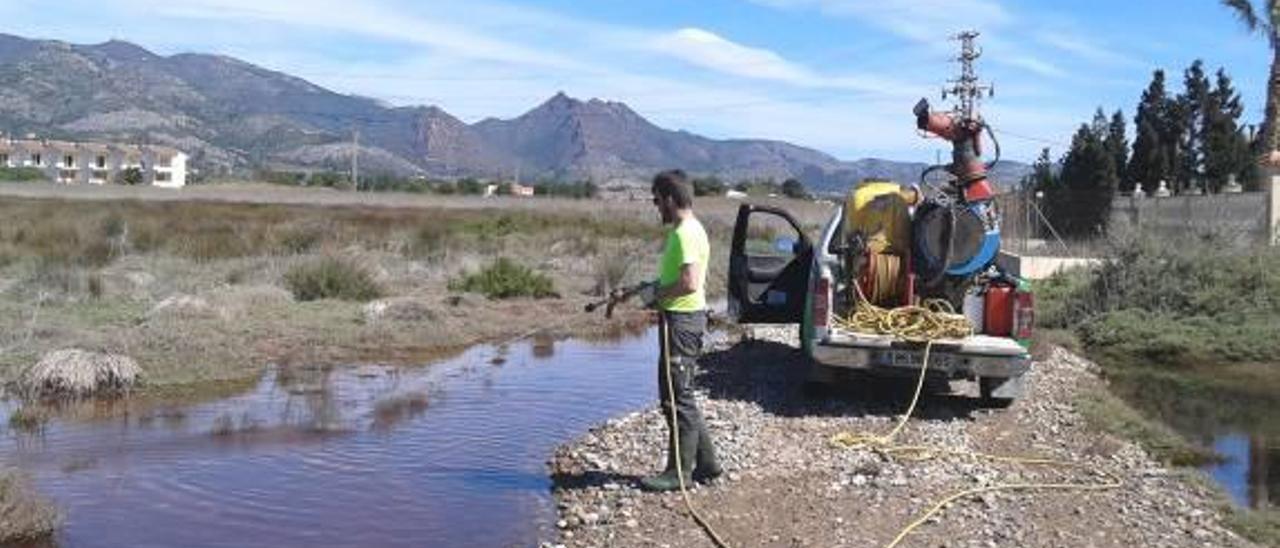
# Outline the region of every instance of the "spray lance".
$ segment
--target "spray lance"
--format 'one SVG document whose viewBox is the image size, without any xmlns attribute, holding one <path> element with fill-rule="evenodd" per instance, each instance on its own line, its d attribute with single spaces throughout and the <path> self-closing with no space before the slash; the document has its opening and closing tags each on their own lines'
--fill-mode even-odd
<svg viewBox="0 0 1280 548">
<path fill-rule="evenodd" d="M 648 281 L 612 290 L 606 298 L 585 305 L 584 312 L 591 313 L 603 306 L 605 307 L 605 315 L 606 319 L 611 318 L 614 309 L 617 305 L 626 301 L 638 295 L 656 284 L 652 281 Z"/>
</svg>

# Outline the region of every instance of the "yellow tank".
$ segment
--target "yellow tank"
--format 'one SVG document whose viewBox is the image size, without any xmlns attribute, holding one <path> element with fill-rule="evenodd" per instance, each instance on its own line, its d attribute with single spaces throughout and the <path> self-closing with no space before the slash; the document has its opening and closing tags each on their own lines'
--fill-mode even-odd
<svg viewBox="0 0 1280 548">
<path fill-rule="evenodd" d="M 844 226 L 845 237 L 849 238 L 856 234 L 861 234 L 869 252 L 877 254 L 891 254 L 905 256 L 910 253 L 911 246 L 910 233 L 911 226 L 909 209 L 918 199 L 916 191 L 888 181 L 870 181 L 859 184 L 846 198 Z"/>
</svg>

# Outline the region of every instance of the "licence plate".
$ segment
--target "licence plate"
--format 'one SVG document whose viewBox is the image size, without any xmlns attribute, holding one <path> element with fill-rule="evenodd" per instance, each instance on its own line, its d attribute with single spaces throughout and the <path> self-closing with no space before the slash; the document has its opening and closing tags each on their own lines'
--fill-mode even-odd
<svg viewBox="0 0 1280 548">
<path fill-rule="evenodd" d="M 919 351 L 894 350 L 884 350 L 879 352 L 875 363 L 883 366 L 919 369 L 923 365 L 924 352 Z M 957 361 L 956 357 L 949 354 L 941 354 L 934 352 L 929 355 L 929 369 L 949 370 L 954 368 Z"/>
</svg>

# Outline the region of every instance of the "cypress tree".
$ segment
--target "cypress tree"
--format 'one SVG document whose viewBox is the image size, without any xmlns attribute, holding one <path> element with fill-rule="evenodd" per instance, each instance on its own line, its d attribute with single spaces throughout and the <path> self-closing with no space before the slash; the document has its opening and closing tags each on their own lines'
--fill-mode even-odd
<svg viewBox="0 0 1280 548">
<path fill-rule="evenodd" d="M 1132 154 L 1125 170 L 1128 179 L 1149 193 L 1157 190 L 1160 180 L 1166 180 L 1170 177 L 1168 150 L 1162 141 L 1166 124 L 1165 115 L 1169 101 L 1165 89 L 1165 76 L 1163 70 L 1155 70 L 1152 81 L 1143 93 L 1135 115 L 1135 137 Z"/>
<path fill-rule="evenodd" d="M 1184 92 L 1176 99 L 1176 108 L 1170 120 L 1171 132 L 1167 135 L 1176 146 L 1172 156 L 1175 160 L 1174 166 L 1176 171 L 1174 189 L 1180 192 L 1198 186 L 1203 178 L 1204 123 L 1209 92 L 1209 83 L 1203 71 L 1203 62 L 1197 58 L 1184 73 Z"/>
<path fill-rule="evenodd" d="M 1249 140 L 1238 123 L 1244 109 L 1239 93 L 1235 90 L 1229 76 L 1221 68 L 1217 71 L 1215 86 L 1207 95 L 1202 123 L 1204 130 L 1203 149 L 1205 178 L 1213 192 L 1220 191 L 1231 175 L 1235 175 L 1240 183 L 1251 189 L 1257 181 L 1255 164 L 1252 160 Z"/>
<path fill-rule="evenodd" d="M 1126 121 L 1121 111 L 1116 109 L 1111 118 L 1107 130 L 1104 145 L 1111 154 L 1116 173 L 1116 178 L 1121 188 L 1132 189 L 1132 184 L 1127 179 L 1126 169 L 1128 157 L 1128 143 L 1126 133 Z"/>
<path fill-rule="evenodd" d="M 1111 202 L 1118 184 L 1115 166 L 1115 157 L 1105 144 L 1109 126 L 1106 119 L 1099 110 L 1101 121 L 1100 125 L 1096 116 L 1094 125 L 1083 124 L 1073 137 L 1071 148 L 1063 158 L 1059 184 L 1053 185 L 1054 193 L 1046 192 L 1046 202 L 1050 204 L 1048 216 L 1055 227 L 1063 234 L 1078 237 L 1093 237 L 1104 231 L 1110 214 Z"/>
</svg>

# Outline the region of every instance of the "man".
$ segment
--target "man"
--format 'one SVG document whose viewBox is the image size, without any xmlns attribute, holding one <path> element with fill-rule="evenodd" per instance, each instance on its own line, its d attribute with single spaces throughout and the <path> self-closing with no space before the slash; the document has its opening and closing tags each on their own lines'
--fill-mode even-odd
<svg viewBox="0 0 1280 548">
<path fill-rule="evenodd" d="M 706 310 L 705 281 L 710 254 L 709 242 L 703 226 L 694 215 L 692 208 L 692 189 L 683 170 L 668 170 L 655 175 L 652 185 L 653 204 L 657 207 L 664 225 L 670 225 L 659 267 L 659 278 L 640 295 L 647 305 L 660 311 L 660 353 L 658 367 L 658 381 L 661 409 L 667 422 L 669 443 L 666 468 L 661 474 L 640 480 L 644 488 L 655 491 L 669 491 L 681 488 L 681 472 L 686 486 L 694 479 L 709 480 L 721 475 L 722 470 L 716 460 L 713 444 L 693 395 L 692 383 L 707 321 Z"/>
</svg>

